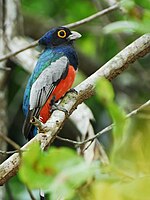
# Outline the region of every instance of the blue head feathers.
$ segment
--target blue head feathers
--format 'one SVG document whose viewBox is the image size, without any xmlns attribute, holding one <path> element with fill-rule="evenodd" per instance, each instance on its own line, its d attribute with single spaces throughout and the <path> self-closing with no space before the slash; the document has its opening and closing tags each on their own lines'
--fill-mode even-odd
<svg viewBox="0 0 150 200">
<path fill-rule="evenodd" d="M 41 45 L 43 45 L 47 47 L 53 47 L 61 45 L 70 44 L 72 44 L 72 41 L 80 37 L 81 37 L 81 33 L 80 35 L 79 33 L 74 31 L 70 31 L 68 28 L 64 27 L 57 27 L 59 28 L 54 28 L 49 31 L 44 35 L 40 38 L 39 43 Z"/>
</svg>

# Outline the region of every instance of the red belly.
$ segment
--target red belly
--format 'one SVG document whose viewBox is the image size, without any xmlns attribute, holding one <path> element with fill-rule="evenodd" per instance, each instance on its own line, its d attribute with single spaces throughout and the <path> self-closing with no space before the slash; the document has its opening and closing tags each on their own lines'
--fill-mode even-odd
<svg viewBox="0 0 150 200">
<path fill-rule="evenodd" d="M 59 83 L 55 88 L 51 94 L 47 101 L 43 107 L 40 112 L 40 120 L 44 123 L 48 120 L 51 114 L 50 112 L 51 106 L 50 108 L 50 103 L 53 96 L 55 96 L 56 100 L 57 101 L 66 94 L 67 91 L 71 88 L 75 78 L 76 72 L 73 66 L 70 65 L 68 71 L 68 73 L 65 79 L 62 79 Z"/>
</svg>

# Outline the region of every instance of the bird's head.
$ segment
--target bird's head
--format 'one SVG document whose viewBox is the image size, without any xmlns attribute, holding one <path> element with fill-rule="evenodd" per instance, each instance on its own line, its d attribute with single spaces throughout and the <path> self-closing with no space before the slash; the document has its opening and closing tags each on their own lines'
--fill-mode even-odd
<svg viewBox="0 0 150 200">
<path fill-rule="evenodd" d="M 39 41 L 39 44 L 48 47 L 48 46 L 50 47 L 54 46 L 53 47 L 61 45 L 70 44 L 72 44 L 73 41 L 81 37 L 81 34 L 75 31 L 70 31 L 68 28 L 64 27 L 57 27 L 59 28 L 54 28 L 49 31 L 42 36 Z"/>
</svg>

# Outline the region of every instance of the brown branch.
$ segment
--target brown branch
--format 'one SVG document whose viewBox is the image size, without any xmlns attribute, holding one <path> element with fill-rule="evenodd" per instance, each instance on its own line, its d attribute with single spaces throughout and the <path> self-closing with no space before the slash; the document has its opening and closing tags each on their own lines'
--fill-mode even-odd
<svg viewBox="0 0 150 200">
<path fill-rule="evenodd" d="M 65 27 L 72 28 L 82 25 L 91 21 L 97 18 L 106 14 L 119 8 L 118 4 L 116 4 L 112 6 L 107 8 L 92 15 L 88 17 L 78 21 L 70 24 L 64 25 Z M 8 53 L 8 54 L 1 57 L 0 58 L 0 62 L 5 60 L 6 59 L 7 59 L 18 54 L 19 53 L 24 51 L 30 48 L 32 48 L 36 46 L 37 44 L 38 46 L 38 40 L 37 40 L 33 42 L 28 45 L 27 45 L 20 49 L 14 52 Z"/>
<path fill-rule="evenodd" d="M 96 135 L 86 140 L 82 141 L 81 142 L 65 138 L 58 136 L 56 136 L 56 138 L 62 141 L 68 142 L 73 144 L 77 146 L 80 146 L 88 142 L 92 141 L 97 138 L 104 133 L 108 132 L 108 131 L 112 130 L 112 129 L 115 125 L 116 124 L 112 124 L 108 126 L 96 134 L 94 134 Z M 140 111 L 145 108 L 149 106 L 150 106 L 150 100 L 147 101 L 147 102 L 143 104 L 139 107 L 126 115 L 126 119 L 127 119 L 134 116 L 135 115 Z"/>
<path fill-rule="evenodd" d="M 20 146 L 15 142 L 9 138 L 5 135 L 0 133 L 0 138 L 2 139 L 13 147 L 17 150 L 20 151 Z"/>
<path fill-rule="evenodd" d="M 98 79 L 104 76 L 108 79 L 111 80 L 119 74 L 129 66 L 129 64 L 133 63 L 135 61 L 140 57 L 145 55 L 150 52 L 150 34 L 145 34 L 124 49 L 88 78 L 76 87 L 75 89 L 78 93 L 79 94 L 72 93 L 68 93 L 63 99 L 61 103 L 61 106 L 68 111 L 70 115 L 76 108 L 79 104 L 94 94 L 94 91 L 95 85 Z M 48 131 L 43 134 L 41 133 L 36 135 L 34 138 L 21 148 L 21 150 L 24 150 L 29 148 L 31 144 L 38 141 L 43 143 L 43 148 L 45 148 L 51 144 L 55 138 L 56 138 L 57 134 L 62 127 L 65 121 L 66 117 L 64 113 L 60 111 L 54 111 L 50 118 L 46 123 L 45 126 L 47 126 Z M 1 164 L 0 167 L 0 185 L 1 185 L 8 181 L 9 179 L 10 178 L 16 174 L 19 167 L 20 159 L 18 153 L 15 153 Z"/>
</svg>

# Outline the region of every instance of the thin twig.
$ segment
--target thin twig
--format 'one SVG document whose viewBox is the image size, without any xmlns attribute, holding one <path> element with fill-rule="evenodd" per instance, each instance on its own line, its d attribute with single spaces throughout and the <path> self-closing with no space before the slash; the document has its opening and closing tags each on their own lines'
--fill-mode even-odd
<svg viewBox="0 0 150 200">
<path fill-rule="evenodd" d="M 5 135 L 0 133 L 0 138 L 7 142 L 8 143 L 17 150 L 21 151 L 20 150 L 20 146 L 15 142 L 9 138 Z"/>
<path fill-rule="evenodd" d="M 27 187 L 27 190 L 30 196 L 31 200 L 36 200 L 30 189 Z"/>
<path fill-rule="evenodd" d="M 127 113 L 126 118 L 128 118 L 137 114 L 138 112 L 147 107 L 150 106 L 150 100 L 147 101 L 147 102 L 143 104 L 139 107 L 128 114 Z"/>
<path fill-rule="evenodd" d="M 112 129 L 114 125 L 115 124 L 112 124 L 108 126 L 102 130 L 92 137 L 83 141 L 81 141 L 81 142 L 69 139 L 61 137 L 57 135 L 56 138 L 62 141 L 68 142 L 73 144 L 77 146 L 80 146 L 88 142 L 92 141 L 98 137 L 102 134 L 111 130 L 112 130 Z"/>
<path fill-rule="evenodd" d="M 85 147 L 82 151 L 84 152 L 85 151 L 90 147 L 94 140 L 91 140 L 89 144 L 88 143 L 87 147 Z"/>
<path fill-rule="evenodd" d="M 72 144 L 80 146 L 81 144 L 82 143 L 74 140 L 73 140 L 61 137 L 57 135 L 56 138 L 62 141 L 69 142 L 67 143 L 72 143 Z"/>
<path fill-rule="evenodd" d="M 73 28 L 79 26 L 95 19 L 110 12 L 119 8 L 118 4 L 116 4 L 112 6 L 107 8 L 92 15 L 88 17 L 83 19 L 76 22 L 65 25 L 64 26 L 69 28 Z M 37 40 L 33 42 L 28 45 L 27 45 L 24 47 L 14 52 L 9 53 L 1 57 L 0 58 L 0 62 L 13 56 L 17 55 L 19 53 L 28 49 L 36 46 L 37 44 L 38 46 L 38 40 Z"/>
<path fill-rule="evenodd" d="M 94 19 L 95 19 L 101 16 L 106 14 L 119 8 L 119 6 L 120 5 L 116 4 L 112 6 L 107 8 L 92 15 L 88 17 L 73 23 L 71 23 L 67 25 L 64 25 L 68 28 L 73 28 L 84 24 L 93 20 Z"/>
<path fill-rule="evenodd" d="M 20 150 L 5 151 L 1 150 L 0 150 L 0 154 L 6 155 L 7 153 L 7 155 L 17 153 L 19 153 Z"/>
<path fill-rule="evenodd" d="M 34 47 L 38 44 L 38 40 L 35 41 L 29 44 L 18 50 L 14 52 L 9 53 L 5 55 L 0 58 L 0 62 L 13 56 L 17 55 L 17 54 L 22 52 L 30 48 Z"/>
<path fill-rule="evenodd" d="M 112 130 L 112 129 L 115 125 L 116 124 L 112 124 L 108 126 L 99 132 L 94 136 L 86 140 L 80 142 L 72 140 L 65 138 L 59 137 L 61 136 L 56 136 L 57 139 L 67 142 L 71 143 L 75 145 L 80 146 L 88 142 L 92 141 L 98 137 L 102 134 L 111 130 Z M 147 102 L 143 104 L 139 107 L 126 115 L 126 119 L 129 119 L 127 118 L 132 117 L 138 113 L 138 112 L 147 107 L 150 105 L 150 100 L 147 101 Z"/>
<path fill-rule="evenodd" d="M 17 150 L 20 156 L 21 156 L 22 151 L 19 145 L 15 142 L 9 138 L 5 135 L 0 133 L 0 138 L 7 142 L 9 144 Z M 2 151 L 1 152 L 2 154 Z"/>
</svg>

